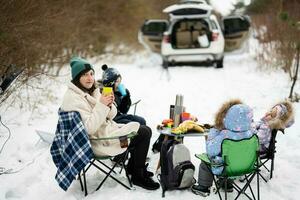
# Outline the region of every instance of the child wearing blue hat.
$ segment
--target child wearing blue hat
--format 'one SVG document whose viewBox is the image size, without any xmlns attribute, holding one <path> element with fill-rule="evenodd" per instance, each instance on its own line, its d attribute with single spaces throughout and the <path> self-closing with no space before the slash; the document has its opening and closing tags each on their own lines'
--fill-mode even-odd
<svg viewBox="0 0 300 200">
<path fill-rule="evenodd" d="M 118 112 L 115 118 L 113 119 L 118 123 L 123 123 L 125 124 L 133 121 L 137 122 L 141 125 L 146 125 L 146 121 L 143 117 L 136 115 L 128 114 L 128 112 L 130 108 L 132 103 L 130 93 L 128 89 L 122 84 L 122 77 L 118 70 L 115 68 L 109 68 L 105 63 L 102 67 L 103 72 L 102 75 L 102 80 L 99 80 L 98 82 L 100 86 L 111 87 L 113 88 L 115 99 L 115 101 Z"/>
<path fill-rule="evenodd" d="M 251 129 L 251 124 L 253 120 L 253 114 L 252 109 L 248 106 L 244 104 L 238 99 L 234 99 L 224 103 L 217 113 L 215 119 L 215 127 L 210 129 L 206 143 L 206 151 L 209 158 L 213 163 L 219 164 L 223 164 L 223 160 L 221 156 L 221 145 L 223 140 L 227 138 L 229 139 L 238 140 L 246 138 L 250 138 L 253 134 L 253 132 Z M 208 196 L 210 193 L 210 188 L 213 182 L 213 176 L 208 168 L 205 163 L 201 163 L 199 167 L 198 181 L 198 185 L 192 185 L 192 192 L 198 195 L 204 196 Z M 221 166 L 219 167 L 212 167 L 212 171 L 214 175 L 219 175 L 223 172 L 223 167 Z M 232 180 L 230 178 L 227 183 L 227 192 L 233 192 Z M 222 189 L 225 186 L 224 181 L 219 179 L 218 181 Z"/>
</svg>

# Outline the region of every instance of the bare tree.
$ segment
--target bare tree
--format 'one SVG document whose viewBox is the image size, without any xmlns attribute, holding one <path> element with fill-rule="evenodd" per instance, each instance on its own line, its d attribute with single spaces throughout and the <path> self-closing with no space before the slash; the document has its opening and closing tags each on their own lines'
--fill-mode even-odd
<svg viewBox="0 0 300 200">
<path fill-rule="evenodd" d="M 0 0 L 0 79 L 6 75 L 6 65 L 15 71 L 23 70 L 22 77 L 22 82 L 25 83 L 30 77 L 42 74 L 58 75 L 61 68 L 74 55 L 80 55 L 86 57 L 90 57 L 104 53 L 105 47 L 109 44 L 117 44 L 121 43 L 135 48 L 138 47 L 137 40 L 137 31 L 145 19 L 151 17 L 162 17 L 162 7 L 178 1 L 172 0 L 167 0 L 163 1 L 157 0 L 152 1 L 140 0 L 117 0 L 111 1 L 87 0 L 78 0 L 74 1 L 70 0 L 53 1 L 39 0 Z"/>
<path fill-rule="evenodd" d="M 297 25 L 300 20 L 300 2 L 297 0 L 255 0 L 248 9 L 248 13 L 252 14 L 253 26 L 256 31 L 256 35 L 261 44 L 262 50 L 258 54 L 258 59 L 262 65 L 267 68 L 280 68 L 287 72 L 293 82 L 291 88 L 289 98 L 294 101 L 298 101 L 297 98 L 293 97 L 293 90 L 296 83 L 299 64 L 299 49 L 300 31 Z"/>
</svg>

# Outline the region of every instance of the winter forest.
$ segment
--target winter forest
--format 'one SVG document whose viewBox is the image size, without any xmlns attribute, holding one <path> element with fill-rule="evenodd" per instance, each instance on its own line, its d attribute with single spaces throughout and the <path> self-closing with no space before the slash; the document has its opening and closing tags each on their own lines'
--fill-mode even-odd
<svg viewBox="0 0 300 200">
<path fill-rule="evenodd" d="M 284 129 L 284 134 L 278 130 L 276 137 L 273 175 L 259 164 L 252 165 L 259 171 L 250 183 L 256 200 L 258 192 L 261 199 L 299 199 L 300 172 L 299 123 L 300 108 L 299 104 L 300 96 L 299 71 L 300 55 L 300 2 L 296 0 L 209 0 L 205 1 L 181 0 L 147 1 L 143 0 L 87 1 L 82 0 L 70 1 L 0 0 L 0 199 L 6 200 L 25 199 L 97 199 L 101 198 L 118 199 L 162 199 L 162 171 L 157 168 L 161 166 L 162 152 L 153 151 L 153 145 L 162 134 L 162 130 L 169 130 L 168 134 L 187 134 L 190 129 L 201 133 L 186 135 L 183 140 L 173 137 L 185 146 L 190 156 L 189 160 L 194 167 L 192 183 L 186 189 L 171 189 L 166 191 L 164 199 L 220 199 L 216 190 L 220 185 L 220 194 L 225 200 L 225 189 L 228 199 L 234 199 L 238 193 L 235 189 L 223 188 L 218 174 L 218 184 L 213 182 L 208 191 L 194 187 L 201 185 L 200 177 L 203 173 L 200 165 L 201 161 L 194 154 L 209 153 L 209 142 L 213 133 L 220 134 L 225 130 L 225 137 L 230 137 L 228 131 L 237 132 L 228 128 L 224 108 L 229 114 L 230 106 L 241 105 L 239 113 L 245 108 L 251 124 L 250 130 L 257 135 L 260 144 L 259 128 L 253 126 L 266 121 L 266 116 L 283 118 L 279 125 L 268 124 L 260 130 Z M 60 118 L 59 109 L 71 110 L 79 104 L 69 91 L 71 87 L 90 105 L 79 112 L 88 146 L 95 151 L 95 144 L 89 130 L 109 137 L 133 130 L 143 137 L 139 127 L 145 123 L 151 136 L 148 141 L 131 140 L 129 147 L 147 149 L 144 167 L 136 167 L 142 151 L 129 150 L 129 159 L 124 159 L 125 169 L 117 165 L 113 173 L 121 182 L 128 183 L 125 171 L 132 170 L 128 175 L 134 185 L 130 191 L 109 177 L 97 192 L 98 185 L 106 175 L 92 166 L 84 175 L 79 176 L 86 179 L 88 193 L 87 197 L 77 175 L 66 190 L 62 189 L 56 177 L 58 169 L 53 156 L 53 142 L 57 132 Z M 180 47 L 179 38 L 175 33 L 169 37 L 165 37 L 173 21 L 180 19 L 180 12 L 176 13 L 176 6 L 184 8 L 182 12 L 195 12 L 188 6 L 198 4 L 194 8 L 207 8 L 220 24 L 220 31 L 216 34 L 212 25 L 208 21 L 207 39 L 212 44 L 218 38 L 224 38 L 222 53 L 222 68 L 216 63 L 175 63 L 173 59 L 165 66 L 167 47 L 163 47 L 164 42 L 174 42 L 178 51 L 173 56 L 197 49 L 201 43 L 198 37 L 196 46 Z M 238 35 L 226 35 L 224 20 L 234 16 L 246 16 L 249 23 L 246 34 L 238 48 L 230 49 L 226 47 L 230 39 L 238 39 Z M 167 21 L 167 28 L 161 32 L 158 51 L 145 47 L 140 34 L 147 30 L 144 26 L 150 19 Z M 141 116 L 145 121 L 118 123 L 123 125 L 116 125 L 116 117 L 108 123 L 113 107 L 119 110 L 118 101 L 125 101 L 126 95 L 131 98 L 130 103 L 120 109 L 129 116 Z M 181 101 L 180 122 L 170 115 L 170 105 L 178 105 L 178 96 L 182 97 Z M 91 117 L 96 110 L 104 114 L 94 118 L 100 124 L 85 122 L 85 116 Z M 118 91 L 120 99 L 116 94 L 105 96 L 104 91 L 107 86 L 112 87 L 113 92 Z M 253 199 L 249 187 L 246 191 L 247 196 L 242 193 L 238 199 Z M 103 161 L 111 168 L 115 163 L 114 156 Z M 241 188 L 245 183 L 241 176 L 233 181 Z M 101 91 L 96 96 L 100 101 L 94 104 L 94 91 Z M 237 129 L 244 134 L 243 125 L 239 124 Z M 126 144 L 118 137 L 118 147 Z M 78 138 L 67 139 L 80 145 Z M 90 160 L 87 151 L 81 157 Z M 182 113 L 188 113 L 187 122 L 183 123 L 185 117 Z M 84 116 L 87 108 L 93 114 Z M 66 146 L 62 145 L 57 151 L 63 151 Z M 113 84 L 105 80 L 113 77 Z M 234 103 L 230 105 L 225 103 L 234 99 Z M 169 14 L 162 11 L 169 7 Z M 267 168 L 271 167 L 271 162 L 267 162 Z M 221 150 L 217 156 L 222 159 Z M 289 102 L 289 104 L 279 104 L 279 102 Z M 103 146 L 112 144 L 103 142 Z M 287 116 L 281 113 L 290 112 Z M 199 53 L 199 57 L 207 55 Z M 133 168 L 129 168 L 131 160 Z M 116 110 L 116 116 L 121 112 Z"/>
</svg>

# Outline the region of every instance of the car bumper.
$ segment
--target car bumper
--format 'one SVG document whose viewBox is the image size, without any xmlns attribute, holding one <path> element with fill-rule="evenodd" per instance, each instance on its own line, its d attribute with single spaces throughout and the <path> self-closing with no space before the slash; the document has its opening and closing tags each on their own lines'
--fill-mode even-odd
<svg viewBox="0 0 300 200">
<path fill-rule="evenodd" d="M 223 55 L 224 54 L 188 54 L 190 55 L 185 54 L 179 55 L 181 54 L 175 54 L 177 55 L 172 55 L 164 56 L 164 59 L 169 62 L 211 62 L 213 61 L 222 59 Z"/>
</svg>

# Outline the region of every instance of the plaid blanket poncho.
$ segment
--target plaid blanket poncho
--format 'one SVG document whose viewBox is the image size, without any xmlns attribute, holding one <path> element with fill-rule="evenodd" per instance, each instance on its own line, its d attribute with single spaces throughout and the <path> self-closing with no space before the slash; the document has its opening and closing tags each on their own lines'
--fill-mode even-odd
<svg viewBox="0 0 300 200">
<path fill-rule="evenodd" d="M 66 191 L 76 177 L 79 173 L 89 162 L 92 158 L 93 154 L 88 136 L 81 118 L 79 113 L 74 111 L 70 112 L 63 112 L 62 110 L 58 110 L 59 118 L 56 131 L 54 140 L 51 147 L 50 151 L 53 160 L 57 168 L 57 172 L 55 177 L 60 187 Z"/>
</svg>

